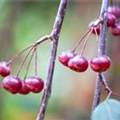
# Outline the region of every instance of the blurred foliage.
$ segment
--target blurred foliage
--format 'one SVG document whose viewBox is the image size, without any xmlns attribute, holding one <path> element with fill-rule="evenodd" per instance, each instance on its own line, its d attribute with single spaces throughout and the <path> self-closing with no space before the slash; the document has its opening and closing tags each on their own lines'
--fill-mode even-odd
<svg viewBox="0 0 120 120">
<path fill-rule="evenodd" d="M 1 2 L 0 7 L 0 31 L 1 35 L 0 44 L 0 52 L 1 50 L 0 56 L 1 60 L 8 60 L 14 56 L 17 53 L 22 50 L 26 47 L 34 42 L 44 35 L 50 33 L 52 29 L 59 4 L 59 0 L 55 1 L 43 0 L 28 1 L 15 0 L 17 1 L 12 0 L 8 1 L 6 0 Z M 90 69 L 84 73 L 77 73 L 70 70 L 60 64 L 56 58 L 56 64 L 55 71 L 53 79 L 53 85 L 52 94 L 48 108 L 46 116 L 46 120 L 87 120 L 90 113 L 93 98 L 93 94 L 95 82 L 95 75 Z M 72 49 L 80 36 L 86 31 L 88 24 L 93 18 L 97 18 L 99 16 L 100 8 L 100 2 L 92 2 L 88 4 L 85 2 L 73 2 L 69 1 L 68 7 L 66 13 L 65 19 L 63 24 L 60 38 L 57 58 L 60 52 L 68 49 Z M 2 106 L 0 110 L 3 114 L 0 119 L 3 120 L 34 120 L 37 114 L 39 107 L 41 97 L 42 93 L 38 94 L 34 94 L 30 93 L 30 94 L 26 96 L 20 95 L 12 95 L 1 88 L 0 90 L 1 92 L 0 96 L 1 98 L 0 103 Z M 46 42 L 39 46 L 38 54 L 38 70 L 39 74 L 44 80 L 46 79 L 47 69 L 49 61 L 50 49 L 50 42 Z M 96 46 L 95 37 L 91 36 L 88 46 L 85 51 L 85 56 L 89 59 L 95 55 L 97 47 Z M 15 75 L 22 60 L 25 56 L 24 53 L 14 64 L 12 73 Z M 34 60 L 33 60 L 30 68 L 28 76 L 34 75 Z M 28 60 L 27 60 L 20 75 L 23 79 Z M 119 70 L 118 68 L 115 69 Z"/>
<path fill-rule="evenodd" d="M 120 118 L 120 111 L 119 113 L 120 106 L 120 102 L 117 100 L 113 99 L 110 99 L 106 100 L 99 104 L 95 110 L 94 111 L 92 115 L 92 120 L 99 120 L 103 119 L 108 120 L 119 120 Z"/>
</svg>

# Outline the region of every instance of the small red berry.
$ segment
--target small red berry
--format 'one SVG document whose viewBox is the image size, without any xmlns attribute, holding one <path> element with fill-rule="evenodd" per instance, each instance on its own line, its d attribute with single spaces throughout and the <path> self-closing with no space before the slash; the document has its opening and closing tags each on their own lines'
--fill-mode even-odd
<svg viewBox="0 0 120 120">
<path fill-rule="evenodd" d="M 93 71 L 98 72 L 102 72 L 108 70 L 110 66 L 111 62 L 110 58 L 107 56 L 103 55 L 99 55 L 95 57 L 91 60 L 90 65 Z"/>
<path fill-rule="evenodd" d="M 108 9 L 108 13 L 113 15 L 117 18 L 120 17 L 120 8 L 116 6 L 109 6 Z"/>
<path fill-rule="evenodd" d="M 19 92 L 22 86 L 22 82 L 20 78 L 16 76 L 8 76 L 4 78 L 2 82 L 2 84 L 3 88 L 10 92 L 10 93 L 15 94 Z"/>
<path fill-rule="evenodd" d="M 10 64 L 9 66 L 6 62 L 0 62 L 0 75 L 4 77 L 8 76 L 10 74 L 11 70 Z"/>
<path fill-rule="evenodd" d="M 77 72 L 83 72 L 87 70 L 88 66 L 88 62 L 86 58 L 80 55 L 76 55 L 76 56 L 70 59 L 68 63 L 68 67 L 73 70 Z"/>
<path fill-rule="evenodd" d="M 114 15 L 110 14 L 108 14 L 108 18 L 107 23 L 108 27 L 114 27 L 116 21 L 116 17 Z"/>
<path fill-rule="evenodd" d="M 44 83 L 42 79 L 36 76 L 31 77 L 27 78 L 26 78 L 24 82 L 26 87 L 31 91 L 34 93 L 38 93 L 42 91 L 44 86 Z"/>
<path fill-rule="evenodd" d="M 73 52 L 69 51 L 66 51 L 62 52 L 59 56 L 59 60 L 64 66 L 68 66 L 68 63 L 69 59 L 73 58 L 75 55 Z"/>
<path fill-rule="evenodd" d="M 120 36 L 120 25 L 118 24 L 115 25 L 115 26 L 111 28 L 111 33 L 115 36 Z"/>
<path fill-rule="evenodd" d="M 22 82 L 22 86 L 20 91 L 18 92 L 21 94 L 25 95 L 30 93 L 30 90 L 26 87 L 24 82 Z"/>
</svg>

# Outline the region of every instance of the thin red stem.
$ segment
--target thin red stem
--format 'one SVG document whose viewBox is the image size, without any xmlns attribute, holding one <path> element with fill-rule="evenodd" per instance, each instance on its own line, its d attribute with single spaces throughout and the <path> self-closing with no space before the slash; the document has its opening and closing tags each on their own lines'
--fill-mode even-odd
<svg viewBox="0 0 120 120">
<path fill-rule="evenodd" d="M 81 55 L 83 55 L 85 48 L 88 42 L 90 36 L 92 32 L 92 29 L 88 34 L 84 43 L 83 47 L 81 51 Z"/>
<path fill-rule="evenodd" d="M 99 36 L 98 36 L 96 28 L 95 27 L 95 32 L 97 43 L 99 40 Z"/>
<path fill-rule="evenodd" d="M 91 30 L 92 29 L 88 29 L 86 33 L 79 39 L 78 43 L 77 43 L 72 51 L 75 52 L 78 47 L 82 41 L 88 34 Z"/>
<path fill-rule="evenodd" d="M 29 61 L 26 69 L 24 80 L 26 79 L 30 65 L 34 54 L 36 50 L 36 47 L 35 47 L 32 53 Z"/>
<path fill-rule="evenodd" d="M 97 30 L 95 28 L 95 33 L 97 42 L 97 46 L 99 46 L 99 37 L 97 33 Z"/>
<path fill-rule="evenodd" d="M 12 64 L 16 59 L 17 58 L 24 52 L 30 48 L 36 46 L 34 45 L 38 45 L 45 41 L 49 39 L 51 39 L 51 35 L 46 35 L 44 36 L 38 40 L 33 44 L 29 46 L 17 54 L 9 61 L 8 60 L 8 64 Z"/>
<path fill-rule="evenodd" d="M 15 60 L 17 58 L 24 52 L 30 48 L 34 46 L 35 45 L 31 45 L 29 46 L 17 54 L 9 61 L 8 60 L 8 64 L 12 64 Z"/>
<path fill-rule="evenodd" d="M 35 47 L 35 74 L 37 77 L 38 72 L 37 71 L 37 44 Z"/>
<path fill-rule="evenodd" d="M 44 36 L 35 42 L 35 45 L 38 45 L 45 41 L 49 39 L 52 39 L 52 36 L 50 35 L 46 35 Z"/>
<path fill-rule="evenodd" d="M 19 76 L 21 70 L 25 62 L 32 50 L 33 50 L 34 46 L 33 46 L 28 53 L 21 63 L 18 70 L 17 76 Z"/>
<path fill-rule="evenodd" d="M 112 94 L 112 91 L 109 91 L 108 95 L 106 99 L 107 101 L 109 99 Z"/>
</svg>

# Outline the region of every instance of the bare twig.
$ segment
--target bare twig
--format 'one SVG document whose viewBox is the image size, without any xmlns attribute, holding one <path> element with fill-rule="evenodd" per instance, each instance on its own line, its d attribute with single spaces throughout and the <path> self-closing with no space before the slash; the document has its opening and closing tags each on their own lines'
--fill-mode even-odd
<svg viewBox="0 0 120 120">
<path fill-rule="evenodd" d="M 108 8 L 109 0 L 103 0 L 102 3 L 101 11 L 100 15 L 100 19 L 101 17 L 103 19 L 103 23 L 100 34 L 99 46 L 98 50 L 98 54 L 104 55 L 105 53 L 106 46 L 106 42 L 107 36 L 106 38 L 107 30 L 107 16 L 106 12 Z M 92 109 L 92 113 L 97 106 L 99 104 L 101 92 L 101 83 L 103 82 L 100 82 L 104 80 L 103 79 L 102 73 L 98 73 L 98 76 L 96 81 L 96 85 L 94 97 Z"/>
<path fill-rule="evenodd" d="M 40 106 L 39 112 L 37 117 L 36 120 L 44 120 L 45 113 L 47 106 L 51 93 L 52 81 L 54 70 L 56 55 L 57 51 L 58 41 L 62 25 L 65 14 L 65 12 L 67 4 L 67 0 L 61 0 L 60 3 L 60 4 L 57 15 L 53 28 L 53 30 L 51 34 L 52 38 L 52 45 L 51 52 L 50 61 L 48 69 L 47 79 L 43 95 L 42 100 Z"/>
<path fill-rule="evenodd" d="M 104 87 L 106 92 L 108 93 L 112 92 L 113 93 L 111 89 L 109 87 L 106 81 L 105 77 L 103 73 L 101 73 L 101 77 L 100 75 L 102 81 L 101 82 Z"/>
<path fill-rule="evenodd" d="M 92 112 L 90 113 L 92 113 L 99 103 L 100 102 L 101 88 L 101 75 L 102 74 L 98 73 L 97 78 L 95 90 L 93 103 L 92 108 Z"/>
<path fill-rule="evenodd" d="M 119 95 L 110 88 L 107 83 L 105 77 L 103 73 L 101 73 L 101 78 L 102 76 L 101 80 L 103 80 L 101 82 L 105 89 L 105 90 L 108 94 L 107 98 L 106 99 L 110 98 L 111 95 L 114 95 L 120 97 L 120 95 Z"/>
<path fill-rule="evenodd" d="M 35 47 L 36 43 L 38 45 L 45 41 L 49 39 L 52 39 L 52 36 L 50 35 L 46 35 L 44 36 L 38 40 L 33 44 Z"/>
</svg>

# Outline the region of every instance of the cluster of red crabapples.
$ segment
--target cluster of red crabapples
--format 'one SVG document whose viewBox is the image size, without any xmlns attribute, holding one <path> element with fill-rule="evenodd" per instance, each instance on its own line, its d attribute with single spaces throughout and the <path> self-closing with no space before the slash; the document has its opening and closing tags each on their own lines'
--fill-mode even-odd
<svg viewBox="0 0 120 120">
<path fill-rule="evenodd" d="M 74 53 L 73 51 L 64 51 L 66 52 L 62 52 L 62 53 L 59 57 L 59 61 L 65 66 L 66 66 L 71 69 L 77 72 L 82 72 L 86 71 L 89 65 L 88 61 L 83 55 L 79 54 L 79 55 Z M 105 55 L 97 55 L 96 57 L 92 58 L 91 62 L 90 60 L 90 65 L 93 71 L 97 72 L 101 72 L 105 71 L 109 69 L 110 65 L 111 62 L 109 57 Z"/>
<path fill-rule="evenodd" d="M 111 28 L 111 33 L 115 36 L 120 36 L 120 25 L 119 21 L 120 17 L 120 8 L 116 6 L 109 6 L 108 9 L 107 13 L 106 11 L 107 15 L 107 26 Z M 99 23 L 100 24 L 95 24 L 95 22 L 97 23 L 97 21 L 92 22 L 90 23 L 89 27 L 94 30 L 91 32 L 94 34 L 98 34 L 99 36 L 100 32 L 101 26 L 103 20 L 99 20 L 98 19 Z"/>
<path fill-rule="evenodd" d="M 43 80 L 39 77 L 38 78 L 37 71 L 37 44 L 33 44 L 35 45 L 32 45 L 28 47 L 21 52 L 19 53 L 9 61 L 7 62 L 0 62 L 0 75 L 5 78 L 2 81 L 2 85 L 4 89 L 13 94 L 17 94 L 17 93 L 25 95 L 31 92 L 35 93 L 39 93 L 40 92 L 43 90 L 44 84 Z M 19 67 L 17 75 L 11 75 L 11 70 L 12 70 L 11 68 L 12 64 L 22 53 L 26 51 L 27 50 L 29 50 L 26 56 L 22 61 Z M 28 70 L 31 63 L 31 61 L 34 55 L 35 55 L 35 75 L 30 77 L 27 77 Z M 23 81 L 19 76 L 20 73 L 25 62 L 30 54 L 31 53 L 30 59 L 29 59 L 25 74 Z"/>
<path fill-rule="evenodd" d="M 83 52 L 85 48 L 89 38 L 91 34 L 95 34 L 97 37 L 98 42 L 100 41 L 98 40 L 101 29 L 101 25 L 103 24 L 103 20 L 101 18 L 99 19 L 94 21 L 89 24 L 89 26 L 88 30 L 82 37 L 78 42 L 74 49 L 75 50 L 70 51 L 66 51 L 62 52 L 59 56 L 59 61 L 65 66 L 66 66 L 71 69 L 77 72 L 82 72 L 86 71 L 89 65 L 89 63 L 87 59 L 83 56 Z M 119 21 L 120 13 L 120 8 L 116 6 L 109 6 L 108 9 L 107 13 L 106 11 L 107 19 L 107 27 L 111 27 L 111 33 L 115 36 L 120 36 L 120 25 L 118 19 Z M 93 71 L 98 72 L 103 72 L 109 69 L 110 65 L 111 65 L 111 61 L 109 57 L 105 55 L 98 54 L 98 55 L 93 58 L 92 59 L 90 62 L 90 66 Z M 86 41 L 85 41 L 82 49 L 80 54 L 76 54 L 75 51 L 78 47 L 81 42 L 85 37 L 86 39 Z"/>
</svg>

